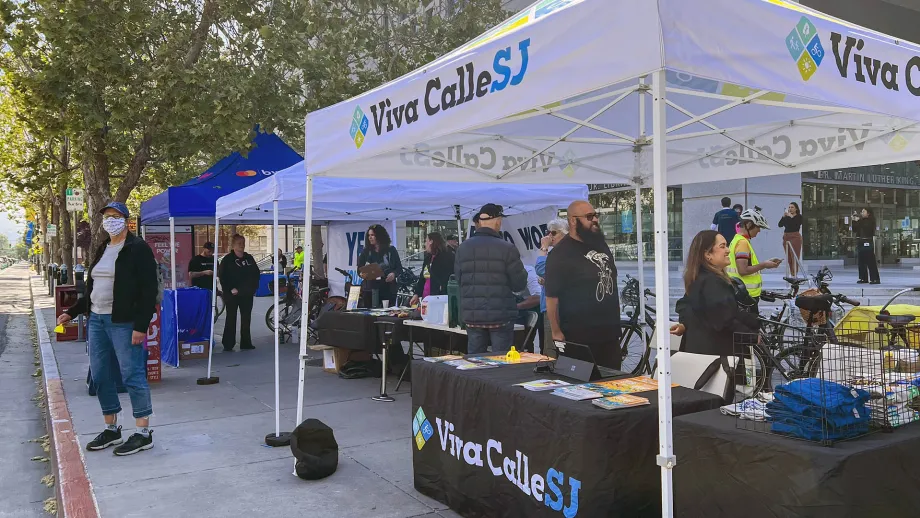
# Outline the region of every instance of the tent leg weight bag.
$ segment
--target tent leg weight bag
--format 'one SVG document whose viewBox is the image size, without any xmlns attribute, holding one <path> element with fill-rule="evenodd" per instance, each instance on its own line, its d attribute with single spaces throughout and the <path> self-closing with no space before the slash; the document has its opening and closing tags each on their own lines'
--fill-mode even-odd
<svg viewBox="0 0 920 518">
<path fill-rule="evenodd" d="M 271 447 L 279 447 L 286 446 L 291 444 L 291 432 L 281 432 L 276 436 L 273 432 L 265 436 L 265 444 Z"/>
<path fill-rule="evenodd" d="M 324 478 L 336 472 L 338 461 L 338 446 L 331 428 L 323 422 L 313 418 L 307 419 L 297 426 L 291 435 L 290 447 L 296 460 L 295 471 L 298 477 L 307 480 L 316 480 Z"/>
</svg>

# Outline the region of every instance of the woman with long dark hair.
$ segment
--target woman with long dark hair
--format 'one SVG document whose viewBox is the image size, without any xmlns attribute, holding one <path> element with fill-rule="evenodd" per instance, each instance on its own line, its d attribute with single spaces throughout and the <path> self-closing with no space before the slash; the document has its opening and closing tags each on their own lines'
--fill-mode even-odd
<svg viewBox="0 0 920 518">
<path fill-rule="evenodd" d="M 421 299 L 430 295 L 434 296 L 447 294 L 447 283 L 454 270 L 454 254 L 448 246 L 440 233 L 432 232 L 427 235 L 424 260 L 421 274 L 414 290 L 414 294 L 409 305 L 415 305 Z"/>
<path fill-rule="evenodd" d="M 690 246 L 684 278 L 686 294 L 675 304 L 680 323 L 672 326 L 671 333 L 683 337 L 680 350 L 691 353 L 726 356 L 734 356 L 734 336 L 736 332 L 749 333 L 756 332 L 759 326 L 757 317 L 740 309 L 736 300 L 734 287 L 725 270 L 730 263 L 728 242 L 717 231 L 705 230 L 695 236 Z"/>
<path fill-rule="evenodd" d="M 390 236 L 386 229 L 381 224 L 370 225 L 365 235 L 365 246 L 358 259 L 358 268 L 374 263 L 378 264 L 383 272 L 382 278 L 376 279 L 369 279 L 362 276 L 361 293 L 364 307 L 372 307 L 373 290 L 377 289 L 379 302 L 388 301 L 390 306 L 395 306 L 397 291 L 396 278 L 402 270 L 401 261 L 397 250 L 392 244 Z"/>
<path fill-rule="evenodd" d="M 802 256 L 802 246 L 803 244 L 801 230 L 803 219 L 799 206 L 796 202 L 790 202 L 783 216 L 779 221 L 778 226 L 784 229 L 783 240 L 783 246 L 787 256 L 787 263 L 791 277 L 797 277 L 798 271 L 798 263 Z"/>
<path fill-rule="evenodd" d="M 874 251 L 874 239 L 876 227 L 876 221 L 870 207 L 864 207 L 859 215 L 854 211 L 852 228 L 856 237 L 858 266 L 859 270 L 859 277 L 858 284 L 863 284 L 867 283 L 876 284 L 880 284 L 880 279 L 877 261 Z"/>
</svg>

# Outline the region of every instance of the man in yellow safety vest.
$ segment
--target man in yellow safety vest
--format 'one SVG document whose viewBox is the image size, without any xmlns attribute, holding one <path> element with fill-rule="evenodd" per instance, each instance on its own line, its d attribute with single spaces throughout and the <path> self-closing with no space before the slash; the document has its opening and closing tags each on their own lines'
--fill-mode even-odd
<svg viewBox="0 0 920 518">
<path fill-rule="evenodd" d="M 743 211 L 740 217 L 739 231 L 730 243 L 729 250 L 730 264 L 726 271 L 729 276 L 740 279 L 744 284 L 749 294 L 755 303 L 749 310 L 756 314 L 758 310 L 757 302 L 762 291 L 762 278 L 761 271 L 765 269 L 775 269 L 780 265 L 781 259 L 773 258 L 760 264 L 750 240 L 758 235 L 763 228 L 769 230 L 769 225 L 758 207 Z"/>
</svg>

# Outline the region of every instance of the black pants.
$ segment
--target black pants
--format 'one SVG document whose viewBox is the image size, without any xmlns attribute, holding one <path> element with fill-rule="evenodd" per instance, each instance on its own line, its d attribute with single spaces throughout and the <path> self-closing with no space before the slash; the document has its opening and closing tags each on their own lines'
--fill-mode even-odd
<svg viewBox="0 0 920 518">
<path fill-rule="evenodd" d="M 857 239 L 857 256 L 859 272 L 859 280 L 864 281 L 870 281 L 875 282 L 880 280 L 877 261 L 874 253 L 873 242 L 871 239 Z"/>
<path fill-rule="evenodd" d="M 236 331 L 237 309 L 238 307 L 241 319 L 240 328 L 240 343 L 241 347 L 247 347 L 252 346 L 250 327 L 254 299 L 253 296 L 235 296 L 225 291 L 224 298 L 226 313 L 226 318 L 222 340 L 222 344 L 225 349 L 231 349 L 235 346 L 236 340 Z"/>
</svg>

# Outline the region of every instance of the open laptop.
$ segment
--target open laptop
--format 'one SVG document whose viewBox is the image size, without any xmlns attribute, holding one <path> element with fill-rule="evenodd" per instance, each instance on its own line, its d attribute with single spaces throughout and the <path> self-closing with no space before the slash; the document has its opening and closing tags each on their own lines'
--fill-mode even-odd
<svg viewBox="0 0 920 518">
<path fill-rule="evenodd" d="M 554 370 L 556 374 L 587 382 L 620 377 L 628 377 L 629 375 L 622 372 L 597 365 L 592 349 L 587 345 L 566 341 L 554 341 L 558 355 Z"/>
</svg>

